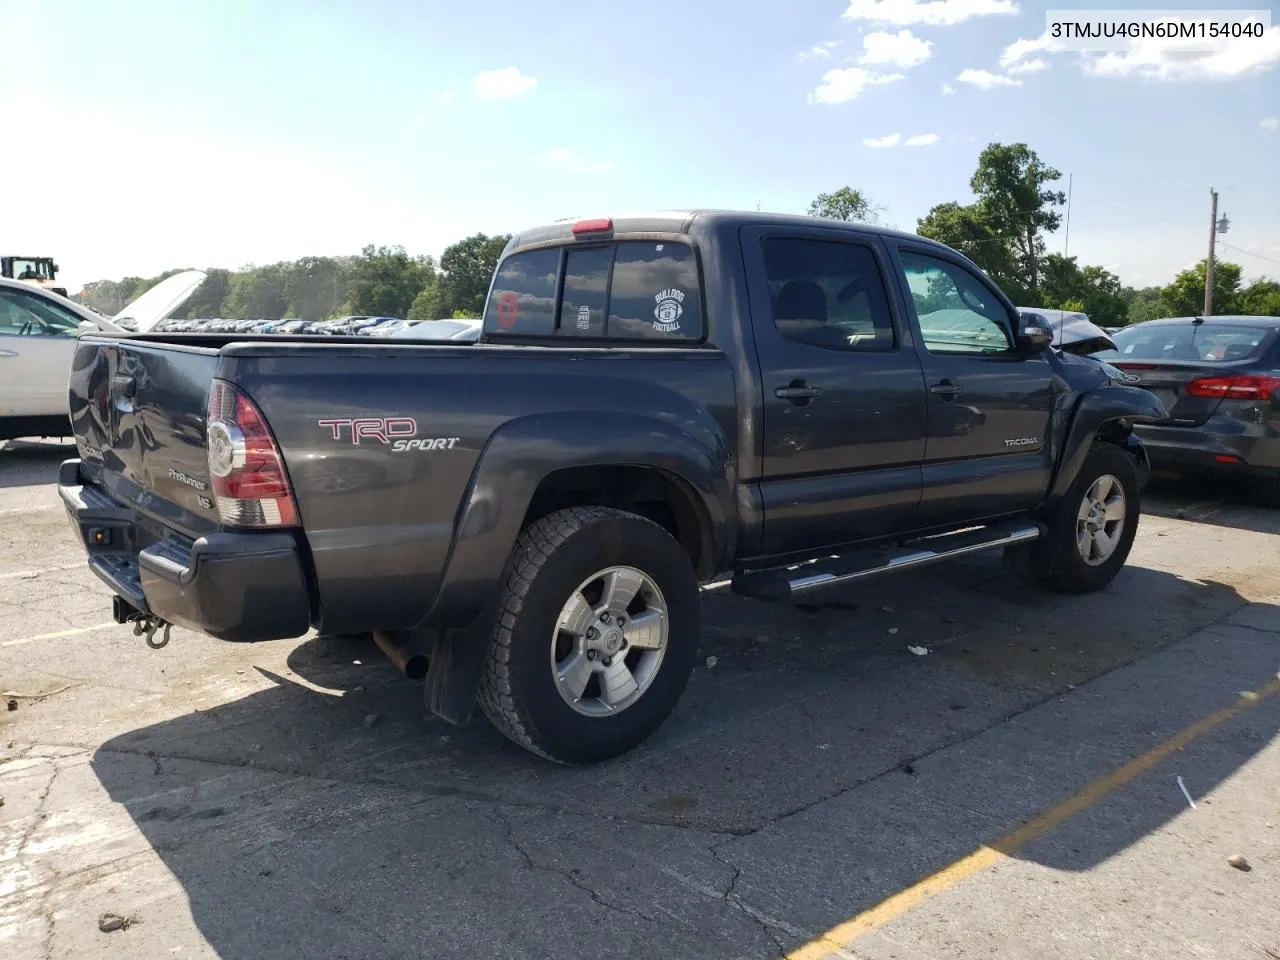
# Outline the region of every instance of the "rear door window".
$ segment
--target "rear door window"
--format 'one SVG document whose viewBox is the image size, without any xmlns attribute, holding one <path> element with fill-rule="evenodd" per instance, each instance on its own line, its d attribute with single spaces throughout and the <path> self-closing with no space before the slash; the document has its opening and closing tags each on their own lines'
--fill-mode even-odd
<svg viewBox="0 0 1280 960">
<path fill-rule="evenodd" d="M 508 257 L 497 270 L 482 324 L 485 332 L 527 337 L 550 336 L 555 332 L 557 316 L 556 305 L 561 253 L 558 247 L 519 253 Z"/>
</svg>

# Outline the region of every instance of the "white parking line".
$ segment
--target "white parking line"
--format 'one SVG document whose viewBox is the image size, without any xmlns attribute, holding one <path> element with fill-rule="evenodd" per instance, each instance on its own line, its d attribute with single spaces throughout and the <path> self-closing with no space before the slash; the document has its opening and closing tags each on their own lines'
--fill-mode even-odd
<svg viewBox="0 0 1280 960">
<path fill-rule="evenodd" d="M 15 514 L 21 513 L 22 514 L 60 509 L 59 505 L 54 504 L 50 505 L 36 505 L 24 507 L 0 509 L 0 515 Z"/>
<path fill-rule="evenodd" d="M 0 580 L 20 578 L 30 579 L 48 573 L 84 568 L 86 564 L 82 561 L 81 563 L 71 564 L 34 570 L 26 570 L 7 573 L 0 573 Z"/>
<path fill-rule="evenodd" d="M 92 626 L 72 629 L 10 640 L 0 641 L 0 648 L 5 648 L 32 643 L 39 641 L 56 639 L 69 637 L 92 632 L 110 627 L 119 626 L 114 621 L 110 621 Z"/>
</svg>

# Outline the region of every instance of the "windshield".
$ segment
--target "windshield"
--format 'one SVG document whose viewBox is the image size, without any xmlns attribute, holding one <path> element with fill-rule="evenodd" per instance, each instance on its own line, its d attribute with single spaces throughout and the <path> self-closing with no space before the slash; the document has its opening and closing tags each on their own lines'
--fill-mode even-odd
<svg viewBox="0 0 1280 960">
<path fill-rule="evenodd" d="M 11 262 L 11 278 L 22 280 L 54 280 L 53 262 L 49 259 L 13 258 Z"/>
<path fill-rule="evenodd" d="M 1109 361 L 1157 361 L 1226 362 L 1253 358 L 1269 331 L 1264 327 L 1188 323 L 1184 325 L 1169 325 L 1163 324 L 1122 329 L 1111 336 L 1117 349 L 1095 353 L 1096 358 Z"/>
</svg>

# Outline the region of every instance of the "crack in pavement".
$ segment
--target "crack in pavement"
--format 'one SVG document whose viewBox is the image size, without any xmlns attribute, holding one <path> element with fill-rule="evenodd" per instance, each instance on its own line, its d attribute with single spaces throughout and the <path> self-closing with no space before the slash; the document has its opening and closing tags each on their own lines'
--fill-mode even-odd
<svg viewBox="0 0 1280 960">
<path fill-rule="evenodd" d="M 157 765 L 160 760 L 199 763 L 268 773 L 348 787 L 376 786 L 395 790 L 421 797 L 466 800 L 496 806 L 528 810 L 556 815 L 566 813 L 589 819 L 692 831 L 727 837 L 737 837 L 747 835 L 756 830 L 728 829 L 689 823 L 682 823 L 658 817 L 632 817 L 600 814 L 591 810 L 580 810 L 557 803 L 507 798 L 480 790 L 472 790 L 445 784 L 430 784 L 411 786 L 379 776 L 368 776 L 358 779 L 349 779 L 256 762 L 250 758 L 240 761 L 117 747 L 91 747 L 80 744 L 48 744 L 52 746 L 64 746 L 93 752 L 147 758 Z"/>
<path fill-rule="evenodd" d="M 521 856 L 527 869 L 537 872 L 549 873 L 560 877 L 579 890 L 587 894 L 593 902 L 609 910 L 632 916 L 662 926 L 664 921 L 633 907 L 617 904 L 607 899 L 582 879 L 580 872 L 576 869 L 564 869 L 549 865 L 538 864 L 515 836 L 515 825 L 500 809 L 493 809 L 493 815 L 505 829 L 504 841 Z"/>
<path fill-rule="evenodd" d="M 778 960 L 785 960 L 788 952 L 788 948 L 776 931 L 781 931 L 804 942 L 809 941 L 814 936 L 809 932 L 771 915 L 751 905 L 737 893 L 737 887 L 743 873 L 743 869 L 723 856 L 716 843 L 708 844 L 707 850 L 716 861 L 733 873 L 720 899 L 728 905 L 754 921 L 775 946 Z M 858 960 L 851 955 L 839 953 L 848 960 Z"/>
</svg>

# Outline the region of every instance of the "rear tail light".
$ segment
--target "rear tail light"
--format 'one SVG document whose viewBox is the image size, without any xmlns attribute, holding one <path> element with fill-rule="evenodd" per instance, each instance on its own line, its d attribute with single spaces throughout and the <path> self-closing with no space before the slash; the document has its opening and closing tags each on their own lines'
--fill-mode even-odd
<svg viewBox="0 0 1280 960">
<path fill-rule="evenodd" d="M 208 405 L 207 444 L 209 470 L 219 516 L 224 525 L 254 528 L 292 526 L 297 523 L 297 512 L 279 449 L 261 413 L 249 398 L 225 381 L 213 379 Z"/>
<path fill-rule="evenodd" d="M 1256 375 L 1239 375 L 1237 376 L 1200 378 L 1187 384 L 1185 390 L 1188 395 L 1198 397 L 1234 399 L 1266 399 L 1280 389 L 1280 377 Z"/>
</svg>

